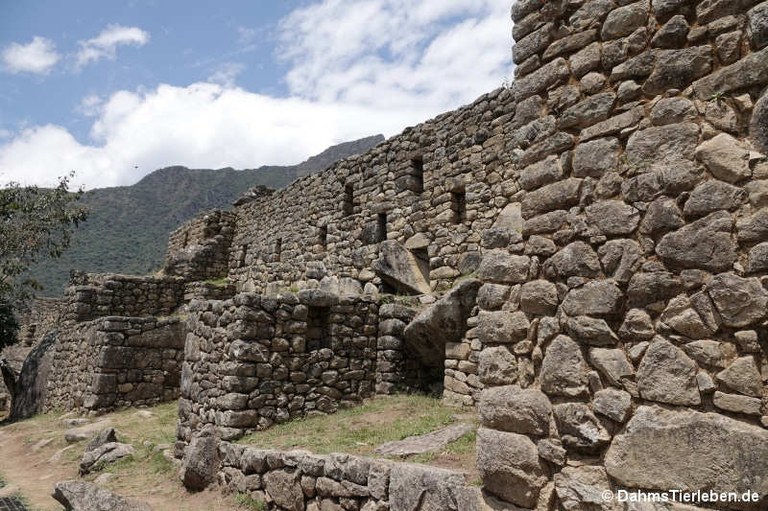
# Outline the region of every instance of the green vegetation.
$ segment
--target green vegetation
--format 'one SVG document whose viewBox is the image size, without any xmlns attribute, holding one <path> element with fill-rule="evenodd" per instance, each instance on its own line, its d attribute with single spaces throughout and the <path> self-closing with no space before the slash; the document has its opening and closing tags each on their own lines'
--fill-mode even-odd
<svg viewBox="0 0 768 511">
<path fill-rule="evenodd" d="M 214 170 L 188 169 L 184 167 L 170 167 L 154 171 L 132 186 L 98 189 L 86 192 L 81 200 L 90 210 L 89 218 L 75 234 L 70 249 L 60 259 L 40 262 L 32 270 L 32 274 L 43 286 L 43 295 L 54 296 L 62 294 L 71 270 L 91 272 L 107 272 L 143 275 L 152 273 L 162 267 L 169 233 L 206 210 L 229 208 L 233 201 L 257 185 L 280 188 L 305 175 L 321 171 L 339 159 L 364 151 L 384 139 L 379 135 L 335 146 L 301 164 L 293 166 L 265 166 L 258 169 L 236 170 L 229 168 Z"/>
<path fill-rule="evenodd" d="M 33 186 L 23 187 L 16 183 L 11 183 L 0 189 L 0 267 L 0 348 L 15 341 L 18 325 L 13 313 L 31 297 L 38 286 L 37 282 L 26 274 L 30 267 L 45 257 L 59 257 L 69 245 L 75 228 L 86 218 L 86 210 L 78 203 L 81 193 L 70 193 L 68 189 L 68 177 L 60 178 L 58 186 L 52 189 L 43 189 Z"/>
<path fill-rule="evenodd" d="M 239 442 L 263 448 L 286 449 L 307 449 L 314 453 L 323 454 L 334 452 L 343 452 L 362 455 L 372 455 L 375 447 L 385 442 L 401 440 L 410 436 L 425 434 L 453 422 L 456 409 L 443 405 L 439 399 L 418 395 L 399 395 L 395 396 L 381 396 L 369 401 L 358 407 L 342 410 L 334 414 L 294 420 L 245 437 Z"/>
<path fill-rule="evenodd" d="M 236 503 L 241 507 L 248 510 L 257 511 L 267 511 L 267 504 L 262 500 L 253 498 L 253 497 L 246 493 L 237 493 L 234 498 Z"/>
</svg>

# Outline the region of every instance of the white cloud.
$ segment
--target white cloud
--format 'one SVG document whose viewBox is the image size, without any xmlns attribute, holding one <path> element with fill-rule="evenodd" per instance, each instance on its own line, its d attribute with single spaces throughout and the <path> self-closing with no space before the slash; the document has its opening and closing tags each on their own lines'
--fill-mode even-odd
<svg viewBox="0 0 768 511">
<path fill-rule="evenodd" d="M 84 41 L 80 41 L 80 49 L 75 57 L 76 61 L 76 66 L 78 69 L 84 66 L 102 59 L 115 59 L 118 46 L 127 45 L 144 46 L 150 39 L 149 33 L 137 27 L 126 27 L 119 25 L 108 25 L 97 37 Z"/>
<path fill-rule="evenodd" d="M 47 74 L 55 65 L 59 61 L 60 56 L 56 51 L 55 44 L 50 40 L 43 37 L 36 36 L 30 43 L 26 44 L 12 43 L 2 51 L 2 60 L 6 71 L 14 74 L 18 73 Z"/>
<path fill-rule="evenodd" d="M 77 141 L 64 127 L 48 125 L 25 129 L 0 144 L 0 179 L 42 184 L 56 183 L 56 177 L 74 169 L 77 183 L 89 188 L 131 184 L 157 168 L 177 164 L 200 168 L 254 168 L 266 164 L 295 164 L 335 143 L 379 133 L 389 136 L 442 112 L 460 106 L 497 87 L 511 71 L 509 0 L 423 0 L 414 5 L 413 0 L 323 0 L 294 12 L 281 23 L 281 53 L 290 67 L 285 79 L 291 94 L 282 98 L 252 93 L 233 84 L 242 68 L 236 63 L 224 63 L 205 81 L 184 87 L 161 84 L 154 88 L 116 92 L 105 98 L 85 97 L 79 111 L 93 117 L 88 141 Z M 105 41 L 125 40 L 105 37 Z"/>
<path fill-rule="evenodd" d="M 218 66 L 214 72 L 207 78 L 207 82 L 223 85 L 229 87 L 234 87 L 237 77 L 245 70 L 245 66 L 241 63 L 227 62 Z"/>
</svg>

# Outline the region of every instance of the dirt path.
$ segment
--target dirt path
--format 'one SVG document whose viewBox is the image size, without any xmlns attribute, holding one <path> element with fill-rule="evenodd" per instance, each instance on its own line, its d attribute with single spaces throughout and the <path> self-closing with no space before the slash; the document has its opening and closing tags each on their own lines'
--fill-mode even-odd
<svg viewBox="0 0 768 511">
<path fill-rule="evenodd" d="M 67 445 L 63 437 L 65 426 L 37 423 L 33 420 L 20 423 L 0 426 L 0 473 L 7 485 L 0 489 L 0 497 L 20 494 L 33 509 L 43 511 L 61 511 L 62 506 L 50 496 L 57 481 L 79 478 L 77 468 L 84 447 L 83 443 Z M 230 497 L 225 497 L 217 490 L 188 494 L 174 476 L 160 477 L 148 474 L 142 478 L 122 479 L 117 473 L 107 485 L 123 496 L 138 499 L 150 504 L 154 511 L 235 511 L 240 509 Z"/>
</svg>

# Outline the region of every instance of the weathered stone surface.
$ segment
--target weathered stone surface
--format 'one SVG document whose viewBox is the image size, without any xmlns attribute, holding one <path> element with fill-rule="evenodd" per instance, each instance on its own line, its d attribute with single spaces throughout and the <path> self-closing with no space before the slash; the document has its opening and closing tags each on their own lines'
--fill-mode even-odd
<svg viewBox="0 0 768 511">
<path fill-rule="evenodd" d="M 89 482 L 73 480 L 60 482 L 56 484 L 52 497 L 63 505 L 66 511 L 151 511 L 150 505 L 126 499 L 108 490 Z"/>
<path fill-rule="evenodd" d="M 583 315 L 602 316 L 610 316 L 617 313 L 624 295 L 614 280 L 608 279 L 604 280 L 590 281 L 581 287 L 573 289 L 567 294 L 563 302 L 562 307 L 565 313 L 571 316 Z"/>
<path fill-rule="evenodd" d="M 522 389 L 518 386 L 503 386 L 484 389 L 481 394 L 478 410 L 483 426 L 499 430 L 522 434 L 544 436 L 549 433 L 549 424 L 552 412 L 552 407 L 549 400 L 545 394 L 538 390 L 532 389 Z"/>
<path fill-rule="evenodd" d="M 631 341 L 647 341 L 653 338 L 655 334 L 655 329 L 652 320 L 647 312 L 642 309 L 630 309 L 626 314 L 618 333 L 621 338 Z"/>
<path fill-rule="evenodd" d="M 768 66 L 762 65 L 768 57 L 768 47 L 758 52 L 752 53 L 735 63 L 720 69 L 712 74 L 698 80 L 693 84 L 694 92 L 699 99 L 706 100 L 718 94 L 722 94 L 762 84 L 768 81 Z"/>
<path fill-rule="evenodd" d="M 765 460 L 768 460 L 768 430 L 728 418 L 718 414 L 684 410 L 668 410 L 653 406 L 640 406 L 623 433 L 615 437 L 605 456 L 605 466 L 608 474 L 620 484 L 633 488 L 659 489 L 678 488 L 708 488 L 718 492 L 737 492 L 756 491 L 761 499 L 752 509 L 761 509 L 768 501 L 768 473 Z"/>
<path fill-rule="evenodd" d="M 617 422 L 624 423 L 629 416 L 632 405 L 632 400 L 631 395 L 627 392 L 613 388 L 606 388 L 595 393 L 593 400 L 593 407 L 595 412 L 605 416 Z"/>
<path fill-rule="evenodd" d="M 754 106 L 750 124 L 750 135 L 751 139 L 758 149 L 764 153 L 768 154 L 768 94 L 763 94 Z"/>
<path fill-rule="evenodd" d="M 379 257 L 372 265 L 372 269 L 386 282 L 398 289 L 408 293 L 428 293 L 432 290 L 421 268 L 419 260 L 407 249 L 400 243 L 394 240 L 387 240 L 379 244 Z"/>
<path fill-rule="evenodd" d="M 95 436 L 90 440 L 86 446 L 84 451 L 88 452 L 96 449 L 107 443 L 113 442 L 117 442 L 116 432 L 115 432 L 114 428 L 110 427 L 102 430 Z"/>
<path fill-rule="evenodd" d="M 600 262 L 596 254 L 589 244 L 582 241 L 577 241 L 568 245 L 559 251 L 545 262 L 543 266 L 543 271 L 545 276 L 552 279 L 566 279 L 574 276 L 591 277 L 595 277 L 599 275 L 601 271 Z"/>
<path fill-rule="evenodd" d="M 704 142 L 696 148 L 696 157 L 707 169 L 710 173 L 718 179 L 732 183 L 740 181 L 750 177 L 751 173 L 749 166 L 749 152 L 741 146 L 735 138 L 725 133 L 721 133 L 713 138 Z"/>
<path fill-rule="evenodd" d="M 592 452 L 606 445 L 612 438 L 586 404 L 580 403 L 565 403 L 553 406 L 554 415 L 560 437 L 566 448 L 584 452 Z"/>
<path fill-rule="evenodd" d="M 762 397 L 763 391 L 762 379 L 757 364 L 752 356 L 746 356 L 737 359 L 725 369 L 716 375 L 717 381 L 724 385 L 729 389 L 750 396 L 759 398 Z"/>
<path fill-rule="evenodd" d="M 685 225 L 682 213 L 674 200 L 667 197 L 659 197 L 650 204 L 639 226 L 640 232 L 654 235 L 657 234 L 663 234 L 680 228 Z"/>
<path fill-rule="evenodd" d="M 546 280 L 540 279 L 523 284 L 520 294 L 520 307 L 522 311 L 529 314 L 544 315 L 553 315 L 556 311 L 559 302 L 557 291 L 555 284 Z"/>
<path fill-rule="evenodd" d="M 761 208 L 751 215 L 739 218 L 736 223 L 737 235 L 739 241 L 745 242 L 762 241 L 768 238 L 768 208 Z"/>
<path fill-rule="evenodd" d="M 768 271 L 768 242 L 764 242 L 756 245 L 750 249 L 747 268 L 748 273 L 759 273 Z"/>
<path fill-rule="evenodd" d="M 631 278 L 627 292 L 629 300 L 629 305 L 633 307 L 641 307 L 658 302 L 663 302 L 681 293 L 684 289 L 681 279 L 675 275 L 669 272 L 657 271 L 659 272 L 638 272 Z"/>
<path fill-rule="evenodd" d="M 181 471 L 181 476 L 182 482 L 187 489 L 191 491 L 202 491 L 216 481 L 216 475 L 218 471 L 220 462 L 219 451 L 220 440 L 215 436 L 200 436 L 193 438 L 189 445 L 185 450 Z"/>
<path fill-rule="evenodd" d="M 503 311 L 495 311 L 493 312 L 481 311 L 478 317 L 477 336 L 484 344 L 493 343 L 514 343 L 525 339 L 527 335 L 530 324 L 525 314 L 520 311 L 513 312 Z"/>
<path fill-rule="evenodd" d="M 513 433 L 501 432 L 484 428 L 479 428 L 477 444 L 478 452 L 478 468 L 481 474 L 486 490 L 513 504 L 532 509 L 536 504 L 540 492 L 546 481 L 539 460 L 536 445 L 526 436 Z M 413 479 L 407 483 L 413 486 Z"/>
<path fill-rule="evenodd" d="M 619 283 L 624 284 L 630 281 L 632 277 L 640 267 L 643 261 L 643 253 L 641 248 L 638 243 L 630 239 L 620 239 L 610 240 L 598 249 L 598 254 L 605 273 Z"/>
<path fill-rule="evenodd" d="M 733 225 L 733 218 L 726 212 L 720 210 L 664 236 L 656 247 L 656 252 L 670 267 L 702 269 L 712 271 L 724 271 L 730 269 L 736 260 L 736 249 L 730 235 Z"/>
<path fill-rule="evenodd" d="M 592 348 L 589 352 L 589 357 L 592 364 L 606 380 L 611 385 L 622 388 L 624 379 L 633 377 L 635 373 L 633 366 L 627 358 L 623 350 L 617 349 Z"/>
<path fill-rule="evenodd" d="M 555 490 L 562 506 L 567 511 L 581 511 L 587 509 L 591 511 L 624 511 L 623 505 L 616 500 L 608 500 L 604 498 L 604 492 L 611 490 L 611 485 L 604 468 L 597 466 L 586 466 L 572 467 L 568 466 L 554 476 L 555 484 Z"/>
<path fill-rule="evenodd" d="M 80 463 L 79 470 L 81 476 L 96 470 L 100 470 L 107 465 L 113 463 L 134 453 L 133 447 L 127 444 L 116 442 L 109 442 L 90 450 L 86 451 L 83 456 Z"/>
<path fill-rule="evenodd" d="M 711 340 L 699 340 L 684 344 L 682 347 L 685 352 L 700 365 L 719 367 L 724 368 L 729 358 L 735 357 L 736 353 L 734 346 Z M 725 347 L 730 346 L 730 349 Z"/>
<path fill-rule="evenodd" d="M 276 470 L 266 473 L 262 478 L 264 488 L 274 502 L 279 506 L 289 511 L 303 511 L 304 507 L 304 498 L 303 491 L 300 484 L 300 476 L 295 472 L 284 470 Z"/>
<path fill-rule="evenodd" d="M 547 23 L 539 29 L 516 42 L 513 48 L 513 59 L 516 64 L 520 64 L 535 54 L 542 52 L 552 41 L 554 25 L 551 23 Z"/>
<path fill-rule="evenodd" d="M 731 273 L 724 273 L 714 276 L 708 288 L 708 293 L 721 316 L 724 325 L 734 327 L 743 327 L 762 321 L 768 313 L 768 292 L 762 286 L 758 278 L 743 278 Z"/>
<path fill-rule="evenodd" d="M 616 95 L 612 92 L 607 92 L 594 95 L 568 108 L 559 116 L 558 125 L 559 129 L 567 129 L 576 127 L 583 128 L 593 125 L 608 118 L 612 110 L 616 100 Z"/>
<path fill-rule="evenodd" d="M 391 509 L 401 509 L 405 511 L 438 511 L 442 510 L 453 511 L 458 511 L 457 506 L 459 495 L 465 485 L 464 477 L 461 473 L 423 465 L 409 464 L 399 464 L 396 470 L 391 470 L 389 498 Z"/>
<path fill-rule="evenodd" d="M 686 98 L 678 97 L 662 98 L 654 105 L 651 111 L 650 119 L 653 124 L 658 126 L 689 121 L 695 121 L 697 114 L 695 106 L 692 101 Z"/>
<path fill-rule="evenodd" d="M 605 320 L 586 316 L 575 316 L 577 317 L 568 318 L 567 325 L 568 332 L 573 339 L 580 342 L 594 346 L 611 346 L 616 344 L 618 338 L 612 330 Z"/>
<path fill-rule="evenodd" d="M 692 339 L 699 339 L 707 337 L 715 333 L 716 328 L 713 328 L 703 320 L 692 306 L 691 300 L 685 295 L 681 295 L 671 300 L 659 319 L 677 332 Z"/>
<path fill-rule="evenodd" d="M 746 193 L 743 189 L 718 180 L 708 180 L 695 188 L 686 202 L 684 208 L 684 212 L 687 217 L 692 217 L 697 218 L 719 210 L 732 210 L 737 208 L 743 203 L 746 198 Z"/>
<path fill-rule="evenodd" d="M 497 250 L 486 251 L 477 273 L 478 278 L 484 281 L 514 284 L 526 282 L 530 268 L 530 258 L 526 256 L 519 256 L 510 254 L 507 250 Z"/>
<path fill-rule="evenodd" d="M 654 69 L 643 87 L 643 92 L 649 95 L 660 94 L 670 89 L 683 89 L 696 79 L 706 75 L 712 70 L 713 59 L 711 47 L 707 45 L 677 50 L 662 50 L 658 51 Z"/>
<path fill-rule="evenodd" d="M 509 385 L 515 383 L 518 377 L 518 370 L 516 357 L 504 346 L 484 348 L 478 358 L 478 374 L 481 382 L 487 385 Z"/>
<path fill-rule="evenodd" d="M 550 156 L 544 160 L 528 166 L 521 170 L 518 180 L 521 187 L 525 190 L 533 190 L 547 184 L 558 181 L 564 177 L 564 172 L 559 158 L 555 156 Z M 522 216 L 520 216 L 521 227 L 520 232 L 522 232 Z M 519 210 L 520 205 L 516 203 Z"/>
<path fill-rule="evenodd" d="M 754 7 L 747 12 L 749 34 L 752 42 L 752 46 L 758 49 L 762 48 L 768 44 L 768 3 L 762 1 L 762 3 Z"/>
<path fill-rule="evenodd" d="M 616 134 L 627 128 L 636 125 L 643 116 L 643 111 L 639 108 L 635 108 L 625 112 L 614 116 L 604 121 L 584 129 L 581 133 L 581 140 L 582 142 L 597 138 Z"/>
<path fill-rule="evenodd" d="M 34 346 L 25 359 L 17 380 L 10 415 L 11 420 L 20 420 L 28 418 L 43 411 L 43 407 L 46 401 L 48 377 L 50 372 L 54 346 L 57 341 L 59 334 L 58 330 L 54 330 L 45 334 L 36 346 Z"/>
<path fill-rule="evenodd" d="M 405 328 L 403 332 L 405 343 L 411 353 L 417 354 L 421 359 L 429 365 L 443 361 L 445 354 L 446 344 L 459 342 L 466 331 L 466 322 L 476 304 L 476 297 L 482 284 L 479 280 L 469 279 L 459 283 L 441 298 L 418 314 Z"/>
<path fill-rule="evenodd" d="M 600 177 L 609 172 L 615 172 L 618 166 L 620 144 L 616 138 L 604 138 L 586 142 L 578 145 L 574 152 L 572 165 L 573 169 L 573 175 L 576 177 Z"/>
<path fill-rule="evenodd" d="M 609 13 L 602 26 L 601 35 L 602 40 L 609 40 L 629 35 L 647 22 L 649 11 L 649 4 L 648 0 L 643 0 L 615 9 Z"/>
<path fill-rule="evenodd" d="M 568 337 L 561 335 L 553 340 L 546 350 L 541 368 L 540 377 L 541 387 L 544 392 L 550 395 L 577 396 L 586 393 L 586 377 L 587 367 L 578 344 Z"/>
<path fill-rule="evenodd" d="M 73 443 L 91 439 L 100 432 L 107 428 L 112 422 L 108 419 L 103 419 L 94 423 L 87 424 L 66 430 L 64 436 L 67 443 Z"/>
<path fill-rule="evenodd" d="M 685 43 L 690 27 L 683 14 L 674 16 L 662 26 L 653 38 L 651 43 L 652 47 L 665 48 L 675 48 L 682 47 Z"/>
<path fill-rule="evenodd" d="M 540 214 L 573 206 L 578 203 L 582 180 L 575 178 L 570 178 L 543 187 L 527 194 L 522 202 L 522 213 L 524 218 L 527 219 Z"/>
<path fill-rule="evenodd" d="M 450 443 L 455 441 L 474 430 L 475 426 L 468 423 L 458 423 L 434 431 L 423 435 L 411 436 L 399 441 L 387 442 L 375 448 L 377 454 L 388 456 L 407 456 L 438 451 Z"/>
<path fill-rule="evenodd" d="M 696 379 L 697 365 L 681 350 L 662 338 L 657 337 L 649 346 L 638 368 L 637 375 L 638 388 L 641 396 L 645 399 L 675 405 L 700 405 L 701 400 Z"/>
<path fill-rule="evenodd" d="M 567 62 L 564 58 L 558 58 L 553 61 L 543 66 L 536 71 L 516 81 L 515 94 L 517 101 L 520 101 L 531 96 L 542 92 L 553 86 L 566 81 L 570 73 Z"/>
<path fill-rule="evenodd" d="M 693 159 L 698 141 L 699 128 L 695 123 L 682 123 L 662 126 L 655 126 L 634 133 L 628 140 L 626 153 L 627 159 L 634 165 L 646 165 L 653 162 L 668 161 L 674 161 L 682 159 Z"/>
<path fill-rule="evenodd" d="M 594 203 L 587 207 L 585 210 L 589 224 L 594 227 L 601 233 L 607 236 L 627 235 L 633 232 L 639 223 L 640 217 L 638 210 L 620 200 L 608 200 Z"/>
<path fill-rule="evenodd" d="M 716 391 L 713 396 L 713 403 L 715 407 L 727 411 L 746 415 L 761 416 L 762 403 L 761 399 L 740 395 L 727 393 Z"/>
</svg>

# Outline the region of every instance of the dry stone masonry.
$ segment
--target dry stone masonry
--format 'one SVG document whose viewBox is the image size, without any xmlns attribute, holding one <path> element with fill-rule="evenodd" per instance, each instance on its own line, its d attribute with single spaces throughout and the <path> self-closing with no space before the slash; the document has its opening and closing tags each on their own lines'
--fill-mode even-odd
<svg viewBox="0 0 768 511">
<path fill-rule="evenodd" d="M 768 4 L 758 0 L 519 0 L 512 5 L 515 81 L 464 107 L 411 128 L 361 155 L 341 161 L 280 191 L 255 187 L 228 212 L 209 212 L 172 233 L 163 277 L 88 276 L 75 279 L 66 308 L 67 327 L 58 335 L 49 390 L 52 406 L 100 410 L 181 397 L 177 450 L 187 487 L 198 490 L 214 482 L 269 502 L 270 509 L 415 510 L 419 509 L 654 510 L 760 510 L 768 503 Z M 245 433 L 308 414 L 329 413 L 374 394 L 414 389 L 441 392 L 447 402 L 478 407 L 477 449 L 485 503 L 457 475 L 354 458 L 260 451 L 229 443 Z M 626 504 L 603 496 L 620 490 L 750 492 L 749 502 Z M 186 322 L 158 317 L 181 311 L 188 315 Z"/>
</svg>

